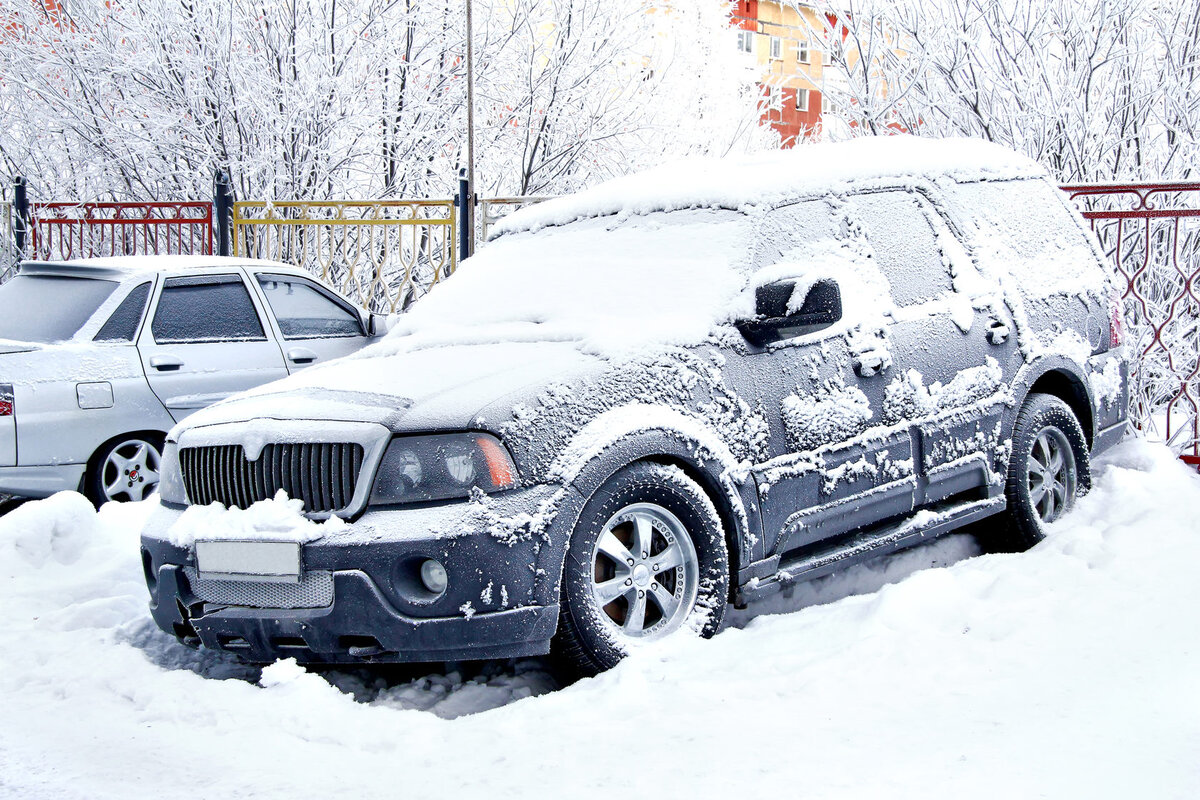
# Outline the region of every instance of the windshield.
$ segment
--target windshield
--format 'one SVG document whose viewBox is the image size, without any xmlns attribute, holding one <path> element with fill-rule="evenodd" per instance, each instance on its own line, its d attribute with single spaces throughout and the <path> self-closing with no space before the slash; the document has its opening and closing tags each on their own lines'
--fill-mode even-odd
<svg viewBox="0 0 1200 800">
<path fill-rule="evenodd" d="M 736 304 L 752 269 L 753 226 L 747 214 L 729 210 L 695 209 L 639 216 L 588 219 L 534 233 L 509 234 L 491 242 L 402 317 L 387 339 L 396 348 L 499 341 L 577 341 L 593 352 L 635 349 L 658 344 L 692 345 L 704 341 L 717 326 L 734 318 Z"/>
<path fill-rule="evenodd" d="M 114 281 L 75 277 L 19 274 L 0 286 L 0 307 L 4 310 L 0 317 L 0 339 L 42 343 L 58 342 L 71 338 L 118 286 Z"/>
</svg>

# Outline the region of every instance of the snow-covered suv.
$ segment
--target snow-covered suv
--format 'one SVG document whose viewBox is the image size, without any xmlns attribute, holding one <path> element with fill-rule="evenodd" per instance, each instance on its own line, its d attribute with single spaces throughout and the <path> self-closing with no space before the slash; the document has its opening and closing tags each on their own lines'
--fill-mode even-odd
<svg viewBox="0 0 1200 800">
<path fill-rule="evenodd" d="M 160 506 L 142 533 L 143 557 L 154 619 L 182 641 L 265 661 L 286 655 L 313 662 L 452 660 L 557 653 L 588 674 L 608 668 L 639 643 L 681 630 L 715 633 L 727 607 L 1004 512 L 980 529 L 991 547 L 1015 549 L 1033 544 L 1089 484 L 1089 455 L 1116 442 L 1126 424 L 1126 366 L 1109 277 L 1092 236 L 1036 163 L 980 141 L 889 139 L 810 147 L 739 161 L 685 163 L 613 182 L 511 215 L 491 242 L 413 309 L 382 343 L 200 411 L 168 436 Z"/>
</svg>

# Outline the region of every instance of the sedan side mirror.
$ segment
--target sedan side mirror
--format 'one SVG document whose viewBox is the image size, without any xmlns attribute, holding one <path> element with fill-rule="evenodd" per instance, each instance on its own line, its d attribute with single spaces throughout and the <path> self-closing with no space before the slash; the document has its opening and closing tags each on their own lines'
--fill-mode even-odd
<svg viewBox="0 0 1200 800">
<path fill-rule="evenodd" d="M 756 287 L 756 318 L 736 323 L 737 328 L 750 343 L 761 347 L 771 342 L 818 331 L 830 326 L 842 319 L 842 306 L 838 284 L 833 279 L 822 278 L 812 284 L 799 311 L 789 314 L 788 305 L 795 290 L 795 281 L 782 281 Z"/>
<path fill-rule="evenodd" d="M 387 322 L 388 316 L 383 314 L 373 313 L 366 314 L 366 327 L 368 336 L 373 337 L 380 336 L 386 333 L 389 329 Z"/>
</svg>

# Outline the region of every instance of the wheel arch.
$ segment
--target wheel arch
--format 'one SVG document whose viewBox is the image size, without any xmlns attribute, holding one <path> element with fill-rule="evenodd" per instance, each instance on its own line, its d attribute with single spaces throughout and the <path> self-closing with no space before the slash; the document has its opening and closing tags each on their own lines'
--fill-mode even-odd
<svg viewBox="0 0 1200 800">
<path fill-rule="evenodd" d="M 1066 357 L 1055 356 L 1044 359 L 1029 367 L 1027 372 L 1019 378 L 1018 385 L 1021 389 L 1018 400 L 1014 407 L 1009 427 L 1010 434 L 1020 409 L 1031 394 L 1042 393 L 1057 397 L 1068 405 L 1079 421 L 1089 449 L 1093 444 L 1095 419 L 1091 393 L 1082 367 Z"/>
<path fill-rule="evenodd" d="M 167 432 L 151 429 L 142 429 L 144 430 L 128 431 L 110 437 L 97 446 L 88 458 L 83 474 L 80 479 L 79 492 L 84 493 L 90 478 L 97 466 L 101 458 L 111 446 L 124 439 L 130 438 L 143 437 L 155 439 L 160 442 L 160 453 L 165 444 Z"/>
<path fill-rule="evenodd" d="M 752 479 L 715 434 L 697 426 L 697 420 L 680 412 L 650 406 L 655 413 L 648 415 L 607 412 L 580 431 L 576 440 L 589 443 L 586 448 L 567 448 L 551 470 L 552 475 L 570 489 L 574 502 L 564 503 L 555 522 L 556 534 L 566 541 L 574 529 L 585 505 L 595 492 L 618 471 L 631 464 L 644 461 L 676 466 L 697 483 L 714 504 L 724 528 L 729 560 L 731 593 L 738 584 L 738 571 L 756 558 L 755 548 L 761 548 L 762 540 L 756 495 Z M 566 548 L 553 548 L 558 551 L 556 564 L 542 566 L 560 578 Z M 630 426 L 622 423 L 628 419 L 642 419 L 642 424 Z M 603 432 L 603 438 L 598 439 L 592 425 Z"/>
</svg>

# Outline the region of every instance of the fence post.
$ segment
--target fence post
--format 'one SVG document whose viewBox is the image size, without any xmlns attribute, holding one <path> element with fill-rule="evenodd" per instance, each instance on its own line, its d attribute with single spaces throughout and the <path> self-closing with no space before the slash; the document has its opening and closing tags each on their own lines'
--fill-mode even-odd
<svg viewBox="0 0 1200 800">
<path fill-rule="evenodd" d="M 15 245 L 20 258 L 25 258 L 27 238 L 29 227 L 29 207 L 26 180 L 22 177 L 18 176 L 13 178 L 13 229 Z"/>
<path fill-rule="evenodd" d="M 232 192 L 228 173 L 224 170 L 220 170 L 216 173 L 214 185 L 214 198 L 213 202 L 217 228 L 217 245 L 218 255 L 223 256 L 231 255 L 231 241 L 230 232 L 234 198 Z"/>
<path fill-rule="evenodd" d="M 473 216 L 474 198 L 472 194 L 472 188 L 467 178 L 465 169 L 460 169 L 458 194 L 456 198 L 458 202 L 459 236 L 459 264 L 471 255 L 473 250 L 473 237 L 474 223 Z"/>
</svg>

